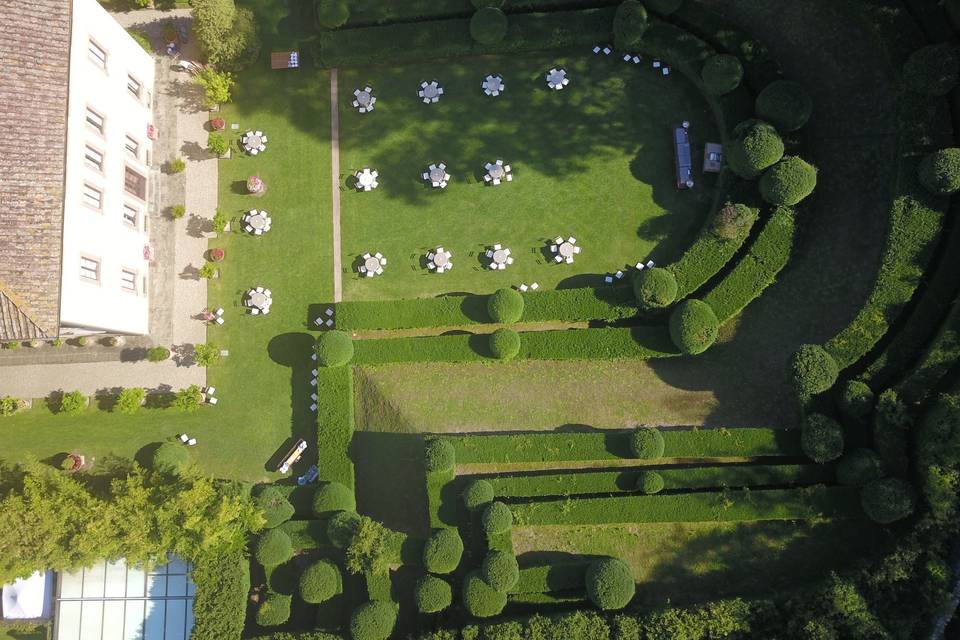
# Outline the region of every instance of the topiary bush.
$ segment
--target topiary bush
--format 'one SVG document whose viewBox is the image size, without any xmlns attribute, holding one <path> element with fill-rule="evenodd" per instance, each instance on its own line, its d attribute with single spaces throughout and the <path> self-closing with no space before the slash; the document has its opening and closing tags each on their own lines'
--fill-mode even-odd
<svg viewBox="0 0 960 640">
<path fill-rule="evenodd" d="M 317 0 L 315 5 L 316 11 L 317 22 L 320 27 L 324 29 L 335 29 L 342 26 L 349 20 L 350 14 L 349 5 L 347 0 Z"/>
<path fill-rule="evenodd" d="M 736 240 L 746 236 L 758 218 L 758 211 L 743 204 L 733 204 L 728 202 L 713 218 L 711 229 L 714 235 L 723 240 Z"/>
<path fill-rule="evenodd" d="M 317 489 L 314 495 L 312 506 L 314 514 L 321 517 L 340 511 L 356 512 L 356 502 L 354 492 L 343 484 L 335 482 L 330 482 Z"/>
<path fill-rule="evenodd" d="M 618 6 L 614 17 L 613 28 L 615 47 L 622 51 L 633 51 L 639 46 L 643 36 L 649 25 L 649 20 L 646 9 L 642 3 L 636 0 L 626 0 Z"/>
<path fill-rule="evenodd" d="M 435 576 L 428 575 L 420 578 L 414 588 L 414 601 L 419 612 L 427 614 L 436 613 L 446 609 L 452 604 L 452 592 L 451 585 L 446 581 Z"/>
<path fill-rule="evenodd" d="M 689 299 L 684 301 L 672 312 L 669 323 L 670 334 L 674 343 L 681 352 L 686 355 L 695 355 L 704 352 L 716 341 L 719 330 L 719 322 L 712 308 L 706 302 L 696 299 Z"/>
<path fill-rule="evenodd" d="M 352 360 L 354 353 L 353 341 L 349 334 L 339 330 L 331 330 L 321 334 L 317 340 L 316 350 L 319 365 L 326 367 L 332 367 L 343 366 Z"/>
<path fill-rule="evenodd" d="M 861 486 L 880 479 L 885 475 L 882 461 L 877 453 L 871 449 L 863 448 L 857 448 L 842 457 L 837 464 L 836 473 L 837 481 L 841 484 L 851 486 Z"/>
<path fill-rule="evenodd" d="M 613 558 L 604 558 L 594 561 L 588 568 L 586 574 L 586 590 L 589 598 L 596 606 L 603 610 L 612 610 L 623 609 L 632 599 L 635 593 L 635 583 L 629 566 L 623 561 Z"/>
<path fill-rule="evenodd" d="M 834 358 L 820 345 L 807 344 L 801 345 L 788 362 L 794 388 L 799 397 L 805 398 L 827 390 L 833 386 L 839 374 L 839 368 Z"/>
<path fill-rule="evenodd" d="M 353 611 L 350 621 L 350 632 L 352 640 L 386 640 L 391 634 L 395 625 L 397 612 L 392 603 L 381 601 L 370 601 L 361 605 Z"/>
<path fill-rule="evenodd" d="M 511 553 L 499 550 L 493 550 L 487 554 L 482 563 L 481 572 L 484 581 L 496 590 L 504 593 L 508 592 L 516 586 L 519 581 L 520 575 L 519 567 L 516 557 Z"/>
<path fill-rule="evenodd" d="M 449 441 L 436 438 L 427 441 L 424 455 L 425 467 L 428 472 L 447 472 L 452 471 L 455 465 L 455 450 L 453 446 Z"/>
<path fill-rule="evenodd" d="M 496 323 L 511 323 L 519 321 L 522 316 L 524 308 L 524 301 L 520 292 L 509 288 L 502 288 L 498 290 L 487 299 L 487 307 L 488 313 L 492 321 Z"/>
<path fill-rule="evenodd" d="M 481 576 L 479 571 L 475 570 L 470 572 L 465 576 L 462 587 L 462 594 L 463 604 L 468 613 L 474 617 L 483 618 L 490 617 L 500 614 L 507 602 L 507 595 L 491 587 Z"/>
<path fill-rule="evenodd" d="M 667 269 L 656 267 L 642 270 L 637 273 L 633 280 L 633 290 L 638 305 L 641 309 L 648 310 L 660 309 L 669 306 L 675 301 L 678 291 L 678 284 L 674 273 Z"/>
<path fill-rule="evenodd" d="M 255 557 L 258 562 L 265 567 L 272 567 L 280 565 L 291 559 L 294 553 L 292 541 L 288 533 L 281 529 L 270 529 L 260 536 L 255 548 Z"/>
<path fill-rule="evenodd" d="M 674 13 L 679 9 L 683 2 L 683 0 L 644 0 L 644 4 L 649 10 L 664 16 Z"/>
<path fill-rule="evenodd" d="M 849 380 L 844 383 L 840 389 L 837 401 L 839 409 L 843 415 L 855 419 L 865 418 L 870 412 L 874 405 L 874 393 L 866 383 L 858 380 Z"/>
<path fill-rule="evenodd" d="M 58 413 L 63 415 L 72 416 L 77 416 L 83 413 L 88 405 L 88 397 L 78 390 L 65 393 L 61 396 Z"/>
<path fill-rule="evenodd" d="M 824 463 L 837 459 L 842 455 L 844 443 L 843 432 L 841 425 L 831 418 L 820 413 L 812 413 L 805 417 L 801 435 L 801 445 L 805 454 L 817 463 Z"/>
<path fill-rule="evenodd" d="M 960 61 L 958 57 L 956 48 L 950 43 L 941 43 L 923 47 L 912 53 L 905 63 L 903 70 L 903 77 L 905 85 L 914 92 L 931 96 L 944 96 L 956 86 L 960 75 Z"/>
<path fill-rule="evenodd" d="M 657 494 L 664 488 L 664 481 L 662 475 L 655 471 L 641 471 L 638 475 L 636 483 L 636 489 L 641 493 L 648 495 Z"/>
<path fill-rule="evenodd" d="M 139 411 L 145 399 L 146 395 L 145 389 L 141 387 L 134 387 L 121 390 L 117 397 L 112 410 L 125 415 L 134 415 Z"/>
<path fill-rule="evenodd" d="M 896 478 L 887 478 L 874 481 L 864 487 L 861 493 L 861 502 L 864 512 L 874 521 L 881 524 L 888 524 L 909 516 L 913 512 L 915 501 L 914 492 L 911 486 L 904 481 Z"/>
<path fill-rule="evenodd" d="M 759 183 L 760 192 L 764 199 L 771 204 L 792 206 L 802 201 L 814 191 L 817 181 L 817 168 L 798 157 L 790 156 L 784 158 L 764 173 Z"/>
<path fill-rule="evenodd" d="M 339 567 L 330 560 L 324 559 L 311 565 L 301 574 L 299 582 L 299 591 L 302 599 L 306 602 L 314 604 L 319 604 L 326 601 L 342 591 L 342 577 Z"/>
<path fill-rule="evenodd" d="M 921 182 L 930 192 L 941 195 L 947 195 L 960 192 L 960 148 L 945 148 L 934 152 L 924 157 L 918 168 L 918 175 Z"/>
<path fill-rule="evenodd" d="M 349 546 L 352 539 L 360 524 L 360 517 L 356 512 L 350 511 L 340 511 L 332 516 L 327 523 L 326 531 L 327 535 L 331 542 L 336 548 L 345 549 Z"/>
<path fill-rule="evenodd" d="M 755 109 L 758 117 L 771 123 L 783 132 L 792 132 L 800 129 L 809 121 L 813 110 L 813 101 L 805 89 L 799 83 L 787 80 L 777 80 L 766 86 L 756 98 Z"/>
<path fill-rule="evenodd" d="M 489 348 L 494 357 L 500 360 L 511 360 L 519 353 L 521 342 L 520 336 L 516 331 L 505 328 L 501 328 L 494 331 L 489 338 Z"/>
<path fill-rule="evenodd" d="M 485 7 L 476 11 L 470 21 L 469 27 L 472 38 L 480 44 L 491 45 L 498 43 L 505 37 L 508 27 L 508 19 L 506 15 L 501 9 L 493 7 Z"/>
<path fill-rule="evenodd" d="M 738 57 L 728 54 L 718 54 L 712 56 L 705 61 L 701 71 L 701 78 L 708 93 L 717 96 L 721 96 L 733 91 L 741 84 L 743 77 L 743 67 Z"/>
<path fill-rule="evenodd" d="M 639 459 L 654 459 L 663 457 L 665 446 L 664 438 L 658 429 L 651 427 L 637 427 L 629 436 L 629 447 L 632 457 Z"/>
<path fill-rule="evenodd" d="M 162 362 L 170 358 L 171 353 L 169 349 L 163 346 L 157 346 L 149 349 L 147 352 L 147 358 L 150 363 Z"/>
<path fill-rule="evenodd" d="M 424 544 L 422 558 L 424 567 L 429 573 L 444 574 L 452 573 L 459 566 L 464 549 L 463 542 L 456 528 L 443 528 L 434 531 Z"/>
<path fill-rule="evenodd" d="M 256 621 L 258 625 L 265 627 L 282 625 L 288 621 L 291 611 L 292 596 L 278 593 L 269 593 L 259 607 L 256 614 Z"/>
<path fill-rule="evenodd" d="M 494 501 L 486 507 L 482 515 L 481 520 L 484 532 L 489 536 L 505 533 L 511 529 L 513 522 L 513 514 L 507 505 L 502 502 Z"/>
<path fill-rule="evenodd" d="M 264 527 L 269 529 L 277 526 L 288 520 L 294 515 L 295 509 L 284 494 L 275 486 L 269 486 L 259 493 L 254 501 L 255 505 L 260 509 L 263 514 L 265 521 Z"/>
<path fill-rule="evenodd" d="M 185 446 L 178 442 L 165 442 L 158 447 L 154 452 L 152 458 L 152 468 L 155 470 L 170 473 L 179 473 L 188 464 L 190 457 L 189 452 Z"/>
<path fill-rule="evenodd" d="M 493 501 L 494 497 L 494 489 L 490 482 L 481 479 L 477 479 L 471 481 L 465 488 L 462 494 L 464 504 L 468 510 L 474 511 L 484 507 Z"/>
<path fill-rule="evenodd" d="M 753 119 L 742 122 L 734 129 L 732 139 L 725 147 L 724 154 L 730 169 L 739 176 L 748 179 L 755 179 L 761 175 L 764 170 L 774 165 L 783 158 L 785 147 L 779 134 L 774 126 L 761 120 Z"/>
</svg>

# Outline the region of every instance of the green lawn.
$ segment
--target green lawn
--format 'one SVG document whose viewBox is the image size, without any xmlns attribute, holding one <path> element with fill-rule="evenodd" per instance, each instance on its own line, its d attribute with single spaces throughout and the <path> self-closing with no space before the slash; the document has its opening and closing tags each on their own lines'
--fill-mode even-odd
<svg viewBox="0 0 960 640">
<path fill-rule="evenodd" d="M 428 64 L 343 70 L 340 79 L 343 278 L 345 299 L 386 299 L 430 296 L 446 292 L 487 292 L 517 283 L 536 281 L 546 287 L 599 284 L 602 275 L 647 257 L 663 263 L 676 258 L 702 224 L 713 198 L 713 179 L 706 179 L 690 192 L 676 190 L 670 125 L 690 119 L 695 150 L 718 135 L 711 112 L 693 85 L 678 75 L 662 78 L 646 65 L 638 67 L 587 53 L 564 57 L 549 55 L 472 58 Z M 575 236 L 584 250 L 573 265 L 554 265 L 543 252 L 548 240 L 558 235 Z M 356 272 L 356 257 L 369 250 L 381 251 L 390 261 L 383 277 L 365 279 Z M 517 262 L 500 273 L 487 270 L 479 257 L 495 242 L 512 249 Z M 483 165 L 499 158 L 513 167 L 515 181 L 494 187 L 483 184 Z M 440 245 L 453 253 L 454 270 L 437 275 L 425 269 L 424 253 Z M 380 172 L 379 189 L 360 193 L 348 186 L 354 171 L 368 165 Z M 446 190 L 433 189 L 420 178 L 429 163 L 444 161 L 452 178 Z M 374 112 L 362 115 L 350 106 L 354 89 L 370 85 L 378 99 Z M 424 105 L 416 95 L 420 81 L 437 78 L 446 91 L 437 104 Z M 543 73 L 557 64 L 567 68 L 571 82 L 565 90 L 555 93 L 545 85 Z M 479 85 L 491 71 L 503 75 L 507 90 L 497 98 L 485 97 Z"/>
</svg>

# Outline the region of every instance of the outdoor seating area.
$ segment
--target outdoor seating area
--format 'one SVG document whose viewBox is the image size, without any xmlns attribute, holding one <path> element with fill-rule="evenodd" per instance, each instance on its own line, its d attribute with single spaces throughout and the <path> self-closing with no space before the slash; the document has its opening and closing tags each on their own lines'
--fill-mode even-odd
<svg viewBox="0 0 960 640">
<path fill-rule="evenodd" d="M 241 138 L 241 143 L 245 151 L 251 155 L 256 155 L 265 151 L 268 140 L 267 136 L 261 131 L 257 130 L 255 131 L 251 130 L 246 132 Z"/>
<path fill-rule="evenodd" d="M 372 254 L 368 252 L 363 254 L 362 259 L 362 263 L 359 267 L 358 271 L 366 277 L 370 278 L 376 275 L 382 275 L 385 267 L 387 263 L 387 259 L 379 251 Z"/>
<path fill-rule="evenodd" d="M 674 126 L 673 131 L 675 158 L 676 183 L 677 189 L 689 189 L 694 187 L 692 155 L 689 134 L 690 123 L 684 120 L 681 125 Z"/>
<path fill-rule="evenodd" d="M 286 474 L 295 463 L 299 461 L 308 446 L 306 441 L 301 438 L 294 445 L 283 457 L 277 469 L 282 474 Z"/>
<path fill-rule="evenodd" d="M 482 84 L 482 89 L 487 96 L 496 97 L 505 90 L 505 85 L 502 77 L 498 74 L 493 74 L 491 75 L 487 75 Z"/>
<path fill-rule="evenodd" d="M 366 113 L 373 110 L 377 100 L 376 96 L 373 95 L 373 90 L 370 86 L 366 86 L 362 89 L 357 89 L 353 91 L 354 99 L 352 102 L 352 106 L 358 109 L 359 113 Z"/>
<path fill-rule="evenodd" d="M 430 164 L 427 171 L 422 174 L 424 180 L 431 183 L 431 187 L 443 189 L 446 188 L 451 177 L 447 172 L 445 163 L 442 162 L 434 164 Z"/>
<path fill-rule="evenodd" d="M 254 209 L 253 208 L 242 217 L 242 229 L 248 233 L 258 236 L 269 231 L 272 225 L 272 220 L 266 211 Z"/>
<path fill-rule="evenodd" d="M 425 81 L 421 82 L 420 88 L 418 91 L 418 97 L 420 97 L 425 104 L 438 103 L 440 96 L 444 95 L 444 90 L 435 79 L 429 82 Z"/>
<path fill-rule="evenodd" d="M 379 186 L 378 178 L 380 174 L 375 170 L 371 170 L 368 166 L 354 174 L 357 182 L 357 190 L 369 192 Z"/>
<path fill-rule="evenodd" d="M 483 178 L 485 183 L 496 186 L 501 184 L 502 180 L 513 181 L 513 176 L 511 166 L 504 163 L 502 159 L 498 159 L 493 163 L 485 163 L 486 173 Z"/>
<path fill-rule="evenodd" d="M 561 263 L 574 264 L 574 256 L 581 252 L 581 247 L 576 244 L 577 240 L 573 236 L 569 237 L 565 240 L 562 236 L 558 236 L 554 240 L 550 247 L 551 254 L 554 254 L 554 260 L 557 264 Z"/>
<path fill-rule="evenodd" d="M 505 270 L 508 265 L 512 265 L 514 261 L 509 248 L 505 248 L 498 243 L 493 245 L 491 249 L 487 249 L 485 256 L 490 259 L 489 266 L 490 270 Z"/>
<path fill-rule="evenodd" d="M 204 321 L 214 323 L 218 325 L 224 325 L 224 317 L 223 319 L 224 309 L 220 307 L 212 311 L 210 310 L 205 310 L 202 314 Z"/>
<path fill-rule="evenodd" d="M 439 247 L 434 251 L 427 253 L 428 264 L 427 265 L 428 269 L 437 273 L 443 273 L 453 268 L 452 257 L 452 253 L 446 250 L 442 247 Z"/>
<path fill-rule="evenodd" d="M 251 315 L 265 315 L 269 314 L 272 303 L 272 294 L 270 290 L 260 286 L 258 286 L 247 291 L 245 296 L 244 303 L 250 310 Z"/>
<path fill-rule="evenodd" d="M 549 88 L 558 91 L 566 87 L 569 83 L 566 70 L 562 68 L 552 68 L 546 73 L 545 78 Z"/>
<path fill-rule="evenodd" d="M 334 328 L 335 320 L 334 322 L 335 310 L 331 307 L 327 307 L 320 316 L 314 319 L 314 323 L 316 327 L 321 329 L 325 328 L 330 329 Z M 318 359 L 315 352 L 311 354 L 313 360 Z"/>
</svg>

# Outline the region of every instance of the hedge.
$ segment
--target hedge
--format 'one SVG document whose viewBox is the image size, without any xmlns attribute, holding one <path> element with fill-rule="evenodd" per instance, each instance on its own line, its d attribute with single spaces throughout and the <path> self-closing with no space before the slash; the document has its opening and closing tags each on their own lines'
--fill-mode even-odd
<svg viewBox="0 0 960 640">
<path fill-rule="evenodd" d="M 817 183 L 817 168 L 797 156 L 785 156 L 784 158 L 765 171 L 759 182 L 760 193 L 766 202 L 775 205 L 794 206 L 813 193 Z"/>
<path fill-rule="evenodd" d="M 242 551 L 229 553 L 219 550 L 214 553 L 204 553 L 195 564 L 191 577 L 197 589 L 193 605 L 194 624 L 190 637 L 194 640 L 237 640 L 243 632 L 247 608 L 247 599 L 250 589 L 250 564 Z"/>
<path fill-rule="evenodd" d="M 164 442 L 155 450 L 152 456 L 151 466 L 155 470 L 170 473 L 178 473 L 190 462 L 190 456 L 189 452 L 185 446 L 178 442 Z"/>
<path fill-rule="evenodd" d="M 494 501 L 485 507 L 481 518 L 481 522 L 484 532 L 489 536 L 494 536 L 509 531 L 513 524 L 513 516 L 509 507 L 502 502 Z"/>
<path fill-rule="evenodd" d="M 940 195 L 949 195 L 960 191 L 960 148 L 952 147 L 938 150 L 925 156 L 918 167 L 918 176 L 921 183 L 926 189 L 932 193 Z"/>
<path fill-rule="evenodd" d="M 454 469 L 455 463 L 455 451 L 450 443 L 442 439 L 436 438 L 427 441 L 424 452 L 424 460 L 425 468 L 428 473 L 447 473 Z"/>
<path fill-rule="evenodd" d="M 277 566 L 286 562 L 291 559 L 294 553 L 292 542 L 290 536 L 284 531 L 280 529 L 271 529 L 262 534 L 257 542 L 255 553 L 256 560 L 265 567 L 272 567 Z"/>
<path fill-rule="evenodd" d="M 568 559 L 541 565 L 521 567 L 519 581 L 511 593 L 542 593 L 564 591 L 574 589 L 582 589 L 585 584 L 585 577 L 586 571 L 591 561 L 583 559 Z"/>
<path fill-rule="evenodd" d="M 492 587 L 498 591 L 506 593 L 515 588 L 519 580 L 519 567 L 516 557 L 511 553 L 497 550 L 493 550 L 484 558 L 481 568 L 481 574 L 484 580 Z"/>
<path fill-rule="evenodd" d="M 501 9 L 493 7 L 482 7 L 474 14 L 470 21 L 470 33 L 475 41 L 484 45 L 493 45 L 501 41 L 506 35 L 508 27 L 508 19 Z"/>
<path fill-rule="evenodd" d="M 664 457 L 665 443 L 664 438 L 658 429 L 649 427 L 637 427 L 629 436 L 629 444 L 631 457 L 639 459 L 655 459 Z"/>
<path fill-rule="evenodd" d="M 805 454 L 817 463 L 824 463 L 832 461 L 838 458 L 842 455 L 844 447 L 844 435 L 842 426 L 831 418 L 822 414 L 814 413 L 806 415 L 802 429 L 801 441 Z"/>
<path fill-rule="evenodd" d="M 428 575 L 422 577 L 418 580 L 414 589 L 414 601 L 419 612 L 428 614 L 442 611 L 448 608 L 452 602 L 452 590 L 450 585 L 446 580 L 433 576 Z"/>
<path fill-rule="evenodd" d="M 315 7 L 318 25 L 322 28 L 329 29 L 334 29 L 342 26 L 350 19 L 350 10 L 347 0 L 316 0 Z"/>
<path fill-rule="evenodd" d="M 339 329 L 322 333 L 317 339 L 316 352 L 319 365 L 325 367 L 337 367 L 345 365 L 352 359 L 354 351 L 353 341 L 350 335 Z"/>
<path fill-rule="evenodd" d="M 946 95 L 956 86 L 960 75 L 960 62 L 958 58 L 956 46 L 952 43 L 940 43 L 926 46 L 919 49 L 912 53 L 905 63 L 903 70 L 903 76 L 904 84 L 911 90 L 920 94 L 937 97 Z"/>
<path fill-rule="evenodd" d="M 309 603 L 318 604 L 328 600 L 342 591 L 342 577 L 338 566 L 329 560 L 323 559 L 307 567 L 301 575 L 299 583 L 299 592 L 303 600 Z"/>
<path fill-rule="evenodd" d="M 873 520 L 881 524 L 888 524 L 904 518 L 910 515 L 914 509 L 915 501 L 914 491 L 908 483 L 896 478 L 889 478 L 877 480 L 865 486 L 862 491 L 862 503 L 863 511 Z"/>
<path fill-rule="evenodd" d="M 841 412 L 845 417 L 857 419 L 866 417 L 872 411 L 875 399 L 874 394 L 870 387 L 862 381 L 856 380 L 849 380 L 841 387 L 838 399 L 838 405 Z"/>
<path fill-rule="evenodd" d="M 274 593 L 268 593 L 265 598 L 260 604 L 256 614 L 256 620 L 257 624 L 264 627 L 271 626 L 277 626 L 286 623 L 290 617 L 291 609 L 292 596 L 284 594 Z"/>
<path fill-rule="evenodd" d="M 754 179 L 758 177 L 768 168 L 773 166 L 780 161 L 784 154 L 785 146 L 779 134 L 774 126 L 761 120 L 753 119 L 739 123 L 733 133 L 733 139 L 725 146 L 725 158 L 731 169 L 738 175 L 747 179 Z"/>
<path fill-rule="evenodd" d="M 796 82 L 785 80 L 777 80 L 768 85 L 756 96 L 756 112 L 758 117 L 771 123 L 784 132 L 792 132 L 800 129 L 808 122 L 813 110 L 813 101 L 803 86 Z"/>
<path fill-rule="evenodd" d="M 736 56 L 728 54 L 718 54 L 706 59 L 701 74 L 704 85 L 709 93 L 718 96 L 729 93 L 738 87 L 742 82 L 744 72 L 742 64 Z"/>
<path fill-rule="evenodd" d="M 501 328 L 494 331 L 489 337 L 490 342 L 489 349 L 493 356 L 500 360 L 509 360 L 514 358 L 518 354 L 520 347 L 520 337 L 517 332 L 506 328 Z"/>
<path fill-rule="evenodd" d="M 356 499 L 352 490 L 343 484 L 336 482 L 329 482 L 319 487 L 315 493 L 312 505 L 314 514 L 321 517 L 329 516 L 338 511 L 356 511 Z"/>
<path fill-rule="evenodd" d="M 635 274 L 633 280 L 633 289 L 639 308 L 646 310 L 651 310 L 664 308 L 672 304 L 677 297 L 678 285 L 675 274 L 670 270 L 663 268 L 656 267 L 642 270 Z"/>
<path fill-rule="evenodd" d="M 391 634 L 396 623 L 397 611 L 392 603 L 380 601 L 369 601 L 356 608 L 351 615 L 350 622 L 350 635 L 353 640 L 386 640 Z"/>
<path fill-rule="evenodd" d="M 839 367 L 832 355 L 819 345 L 803 344 L 791 356 L 788 365 L 793 388 L 800 398 L 805 398 L 825 391 L 831 388 L 835 383 L 839 374 Z"/>
<path fill-rule="evenodd" d="M 442 528 L 434 531 L 427 540 L 423 548 L 422 560 L 424 568 L 431 573 L 440 574 L 450 574 L 459 566 L 464 549 L 463 542 L 456 528 Z"/>
<path fill-rule="evenodd" d="M 317 451 L 319 479 L 323 481 L 338 482 L 350 488 L 354 487 L 354 467 L 349 455 L 354 428 L 353 375 L 350 367 L 331 368 L 318 370 L 318 383 L 316 392 L 322 401 L 318 402 L 317 423 Z"/>
<path fill-rule="evenodd" d="M 494 589 L 484 581 L 479 571 L 475 570 L 468 573 L 463 580 L 462 591 L 463 604 L 469 614 L 475 617 L 485 618 L 499 614 L 505 606 L 507 601 L 507 595 Z"/>
<path fill-rule="evenodd" d="M 455 477 L 455 467 L 446 472 L 425 472 L 425 479 L 430 525 L 433 529 L 451 526 L 456 526 L 456 498 L 450 495 Z"/>
<path fill-rule="evenodd" d="M 917 403 L 928 397 L 940 381 L 960 358 L 960 297 L 957 297 L 952 303 L 948 314 L 935 336 L 923 352 L 917 364 L 896 387 L 899 394 L 908 402 Z"/>
<path fill-rule="evenodd" d="M 644 4 L 648 9 L 661 15 L 668 15 L 672 14 L 678 10 L 683 2 L 683 0 L 644 0 Z"/>
<path fill-rule="evenodd" d="M 292 504 L 288 500 L 284 493 L 274 486 L 268 486 L 261 491 L 254 500 L 255 505 L 260 509 L 264 516 L 266 528 L 272 528 L 277 526 L 290 519 L 294 514 L 295 510 Z"/>
<path fill-rule="evenodd" d="M 586 571 L 585 582 L 588 597 L 598 607 L 603 610 L 619 610 L 627 606 L 634 596 L 636 588 L 630 567 L 621 560 L 613 558 L 604 558 L 593 561 Z"/>
<path fill-rule="evenodd" d="M 617 8 L 613 22 L 613 28 L 614 44 L 616 48 L 622 51 L 634 50 L 640 46 L 642 38 L 649 25 L 649 21 L 645 7 L 639 0 L 624 0 Z"/>
<path fill-rule="evenodd" d="M 290 538 L 292 546 L 295 552 L 306 550 L 320 549 L 328 546 L 332 542 L 328 532 L 329 524 L 333 519 L 327 522 L 320 520 L 290 520 L 280 525 L 278 529 L 284 531 Z"/>
<path fill-rule="evenodd" d="M 495 496 L 492 484 L 486 480 L 472 480 L 465 488 L 462 494 L 464 505 L 469 511 L 475 511 L 485 507 L 492 502 Z"/>
<path fill-rule="evenodd" d="M 672 341 L 681 352 L 686 355 L 697 355 L 707 350 L 717 340 L 719 325 L 719 321 L 710 304 L 702 300 L 688 299 L 678 305 L 671 314 L 669 322 L 669 330 Z"/>
<path fill-rule="evenodd" d="M 333 546 L 339 549 L 347 549 L 360 522 L 360 517 L 357 513 L 350 511 L 342 511 L 332 516 L 327 522 L 326 531 L 327 537 Z"/>
<path fill-rule="evenodd" d="M 491 6 L 514 12 L 531 11 L 548 11 L 604 4 L 615 5 L 617 0 L 512 0 L 505 6 L 504 0 L 438 0 L 431 2 L 384 2 L 380 0 L 350 0 L 351 14 L 347 27 L 355 27 L 402 22 L 428 22 L 452 18 L 468 18 L 474 10 L 482 7 Z M 666 0 L 671 3 L 677 0 Z"/>
<path fill-rule="evenodd" d="M 636 488 L 638 492 L 646 495 L 650 495 L 659 493 L 663 490 L 665 483 L 662 475 L 656 471 L 640 471 L 636 479 Z"/>
<path fill-rule="evenodd" d="M 882 462 L 876 452 L 870 449 L 859 448 L 851 451 L 842 457 L 838 463 L 836 472 L 837 480 L 840 484 L 851 486 L 861 486 L 882 478 L 885 474 Z"/>
</svg>

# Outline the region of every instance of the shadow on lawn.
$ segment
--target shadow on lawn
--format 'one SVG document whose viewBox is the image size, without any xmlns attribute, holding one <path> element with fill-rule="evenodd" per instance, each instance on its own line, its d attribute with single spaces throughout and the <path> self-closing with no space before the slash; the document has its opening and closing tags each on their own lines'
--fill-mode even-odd
<svg viewBox="0 0 960 640">
<path fill-rule="evenodd" d="M 356 486 L 358 511 L 384 523 L 388 528 L 425 538 L 430 532 L 426 490 L 423 481 L 416 482 L 412 479 L 424 478 L 423 457 L 423 440 L 421 436 L 394 433 L 355 432 L 351 448 L 351 456 L 356 466 Z M 398 492 L 397 487 L 404 487 L 404 491 Z"/>
<path fill-rule="evenodd" d="M 306 333 L 286 333 L 274 337 L 267 346 L 269 357 L 276 363 L 291 369 L 291 436 L 263 466 L 266 470 L 275 472 L 283 456 L 293 445 L 297 439 L 302 438 L 308 443 L 308 448 L 304 456 L 291 472 L 291 477 L 302 473 L 317 460 L 316 443 L 316 414 L 309 409 L 313 401 L 310 395 L 316 393 L 316 387 L 309 384 L 313 378 L 311 371 L 317 366 L 311 359 L 315 342 L 314 337 Z"/>
</svg>

